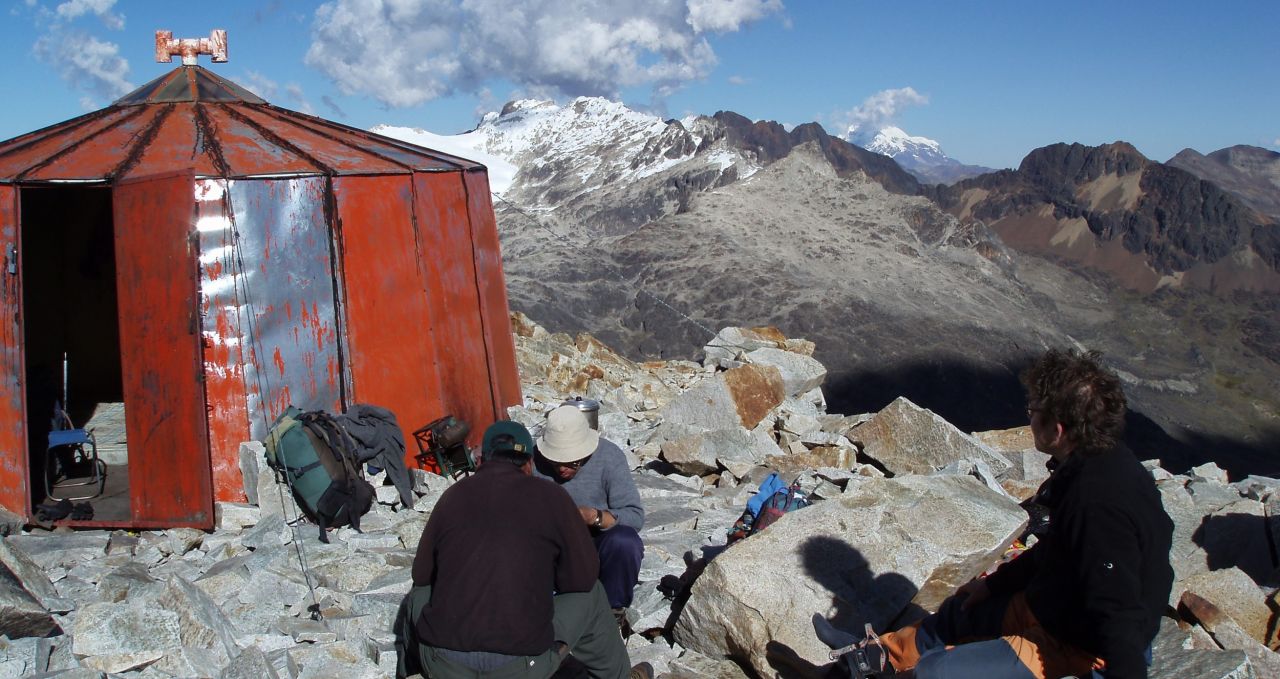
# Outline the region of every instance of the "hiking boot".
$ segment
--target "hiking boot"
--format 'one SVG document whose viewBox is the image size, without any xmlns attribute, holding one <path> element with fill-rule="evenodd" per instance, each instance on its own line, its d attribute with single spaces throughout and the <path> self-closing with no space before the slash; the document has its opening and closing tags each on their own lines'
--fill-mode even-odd
<svg viewBox="0 0 1280 679">
<path fill-rule="evenodd" d="M 868 622 L 865 629 L 866 637 L 851 645 L 831 652 L 832 659 L 841 659 L 848 669 L 852 679 L 867 679 L 892 676 L 895 671 L 889 660 L 887 651 Z"/>
<path fill-rule="evenodd" d="M 647 662 L 641 662 L 632 667 L 628 676 L 628 679 L 654 679 L 654 671 L 652 665 Z"/>
</svg>

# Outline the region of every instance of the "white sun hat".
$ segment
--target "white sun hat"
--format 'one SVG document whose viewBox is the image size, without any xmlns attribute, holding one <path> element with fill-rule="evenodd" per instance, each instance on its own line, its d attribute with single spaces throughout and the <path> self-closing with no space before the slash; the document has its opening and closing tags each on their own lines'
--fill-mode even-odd
<svg viewBox="0 0 1280 679">
<path fill-rule="evenodd" d="M 553 462 L 568 463 L 582 459 L 593 453 L 599 443 L 599 433 L 591 428 L 586 416 L 574 405 L 556 407 L 548 416 L 546 424 L 537 440 L 537 448 L 545 458 Z"/>
</svg>

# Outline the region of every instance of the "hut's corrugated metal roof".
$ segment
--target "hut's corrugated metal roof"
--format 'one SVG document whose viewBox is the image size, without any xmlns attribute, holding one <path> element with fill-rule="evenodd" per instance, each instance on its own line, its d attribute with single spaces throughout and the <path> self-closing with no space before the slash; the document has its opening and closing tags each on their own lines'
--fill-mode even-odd
<svg viewBox="0 0 1280 679">
<path fill-rule="evenodd" d="M 0 182 L 110 181 L 193 167 L 196 176 L 238 178 L 258 176 L 399 174 L 414 171 L 469 170 L 483 167 L 477 163 L 316 117 L 273 106 L 245 89 L 199 66 L 181 66 L 135 90 L 103 109 L 0 143 Z"/>
</svg>

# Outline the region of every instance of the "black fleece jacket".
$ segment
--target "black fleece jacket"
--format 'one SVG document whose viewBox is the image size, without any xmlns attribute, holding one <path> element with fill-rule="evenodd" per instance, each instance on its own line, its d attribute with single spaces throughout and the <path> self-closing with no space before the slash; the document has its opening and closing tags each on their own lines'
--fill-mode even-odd
<svg viewBox="0 0 1280 679">
<path fill-rule="evenodd" d="M 517 466 L 500 460 L 481 465 L 476 473 L 447 489 L 438 501 L 421 536 L 412 569 L 413 585 L 432 585 L 431 601 L 415 624 L 419 638 L 428 645 L 465 652 L 477 651 L 515 655 L 538 655 L 553 647 L 553 592 L 589 592 L 598 578 L 599 564 L 596 549 L 570 496 L 561 487 L 524 474 Z"/>
<path fill-rule="evenodd" d="M 986 580 L 994 594 L 1007 594 L 1024 590 L 1031 610 L 1047 632 L 1103 659 L 1109 679 L 1146 678 L 1145 650 L 1156 634 L 1174 580 L 1169 558 L 1173 527 L 1150 474 L 1128 449 L 1121 446 L 1092 454 L 1074 453 L 1054 471 L 1038 499 L 1050 508 L 1049 533 L 1022 556 L 1002 566 Z"/>
</svg>

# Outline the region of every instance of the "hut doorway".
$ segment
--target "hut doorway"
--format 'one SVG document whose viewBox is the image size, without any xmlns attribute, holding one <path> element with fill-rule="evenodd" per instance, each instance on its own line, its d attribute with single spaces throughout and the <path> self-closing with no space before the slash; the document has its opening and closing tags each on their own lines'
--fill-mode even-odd
<svg viewBox="0 0 1280 679">
<path fill-rule="evenodd" d="M 119 307 L 111 193 L 109 187 L 64 184 L 21 189 L 22 228 L 24 360 L 32 500 L 34 504 L 97 494 L 90 502 L 95 520 L 124 521 L 130 518 L 128 457 L 121 362 Z M 49 436 L 57 408 L 65 412 L 62 425 L 93 430 L 106 481 L 100 494 L 92 481 L 94 470 L 86 465 L 61 464 L 65 456 L 54 456 L 54 464 L 47 465 Z M 46 498 L 46 476 L 55 490 Z M 80 481 L 88 485 L 69 486 Z"/>
<path fill-rule="evenodd" d="M 75 183 L 21 187 L 20 245 L 25 416 L 27 427 L 29 509 L 45 499 L 46 460 L 55 402 L 65 399 L 70 423 L 77 428 L 98 427 L 99 455 L 108 459 L 105 493 L 90 501 L 93 517 L 72 516 L 71 525 L 98 527 L 213 527 L 213 499 L 200 335 L 200 302 L 196 248 L 194 178 L 190 170 L 123 180 L 108 188 Z"/>
</svg>

